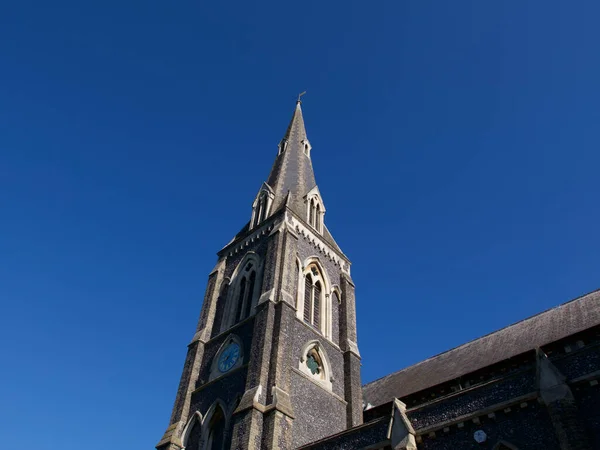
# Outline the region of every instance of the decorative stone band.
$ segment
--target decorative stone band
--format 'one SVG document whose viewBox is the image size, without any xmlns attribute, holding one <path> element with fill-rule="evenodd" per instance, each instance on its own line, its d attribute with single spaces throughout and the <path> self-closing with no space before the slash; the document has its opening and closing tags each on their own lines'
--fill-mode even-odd
<svg viewBox="0 0 600 450">
<path fill-rule="evenodd" d="M 300 235 L 309 241 L 317 250 L 328 258 L 341 268 L 345 273 L 350 274 L 350 265 L 342 258 L 337 253 L 337 252 L 324 242 L 321 237 L 314 233 L 311 229 L 307 227 L 291 215 L 286 215 L 286 218 L 294 230 Z"/>
<path fill-rule="evenodd" d="M 246 248 L 251 244 L 258 240 L 272 231 L 274 225 L 272 223 L 267 226 L 257 228 L 256 231 L 249 235 L 245 238 L 241 240 L 235 245 L 229 249 L 226 256 L 231 256 Z M 223 247 L 226 248 L 227 246 Z"/>
</svg>

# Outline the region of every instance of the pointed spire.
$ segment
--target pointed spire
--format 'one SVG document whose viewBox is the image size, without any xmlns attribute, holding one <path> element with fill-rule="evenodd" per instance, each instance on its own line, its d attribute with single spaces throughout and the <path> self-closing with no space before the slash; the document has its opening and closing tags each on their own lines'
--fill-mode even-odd
<svg viewBox="0 0 600 450">
<path fill-rule="evenodd" d="M 301 106 L 300 96 L 299 95 L 293 115 L 285 134 L 279 145 L 279 151 L 270 173 L 267 183 L 274 190 L 275 194 L 272 211 L 278 210 L 281 206 L 287 203 L 290 208 L 304 220 L 308 220 L 306 216 L 306 207 L 304 203 L 304 196 L 316 186 L 316 182 L 310 157 L 310 151 L 311 147 L 307 139 Z M 285 198 L 289 195 L 289 199 Z"/>
</svg>

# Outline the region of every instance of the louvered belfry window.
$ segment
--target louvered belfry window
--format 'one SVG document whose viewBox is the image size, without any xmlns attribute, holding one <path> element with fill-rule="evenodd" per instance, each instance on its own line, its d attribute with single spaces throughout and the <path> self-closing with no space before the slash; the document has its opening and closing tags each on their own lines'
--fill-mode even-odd
<svg viewBox="0 0 600 450">
<path fill-rule="evenodd" d="M 246 297 L 245 312 L 244 317 L 249 317 L 250 315 L 252 303 L 255 284 L 256 278 L 256 272 L 253 271 L 250 276 L 248 289 L 248 293 Z"/>
<path fill-rule="evenodd" d="M 318 280 L 314 287 L 313 295 L 314 299 L 314 307 L 313 320 L 313 324 L 316 328 L 320 330 L 320 309 L 321 289 L 321 285 Z"/>
<path fill-rule="evenodd" d="M 242 319 L 242 311 L 244 300 L 244 299 L 246 292 L 246 279 L 245 277 L 240 281 L 238 300 L 236 315 L 236 318 L 238 321 Z"/>
<path fill-rule="evenodd" d="M 257 274 L 254 266 L 251 262 L 246 265 L 243 273 L 239 275 L 241 278 L 236 296 L 237 302 L 235 306 L 235 322 L 240 321 L 250 316 L 252 309 Z"/>
<path fill-rule="evenodd" d="M 311 323 L 312 307 L 312 281 L 311 277 L 307 275 L 305 278 L 304 306 L 304 321 Z"/>
</svg>

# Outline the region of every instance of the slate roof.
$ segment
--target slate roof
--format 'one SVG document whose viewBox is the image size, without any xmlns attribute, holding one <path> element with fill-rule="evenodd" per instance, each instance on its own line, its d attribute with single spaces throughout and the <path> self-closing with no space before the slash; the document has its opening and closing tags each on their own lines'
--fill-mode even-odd
<svg viewBox="0 0 600 450">
<path fill-rule="evenodd" d="M 290 193 L 289 207 L 307 223 L 308 220 L 303 198 L 316 184 L 312 163 L 309 157 L 305 154 L 303 141 L 307 140 L 306 132 L 301 107 L 301 102 L 298 101 L 292 118 L 283 139 L 287 142 L 285 151 L 278 155 L 272 167 L 267 183 L 274 191 L 275 195 L 272 211 L 278 211 L 286 202 L 286 196 Z"/>
<path fill-rule="evenodd" d="M 600 324 L 600 289 L 593 292 L 521 321 L 406 368 L 363 386 L 364 402 L 376 406 L 391 402 L 394 397 L 400 398 L 451 380 L 534 349 L 551 343 Z"/>
</svg>

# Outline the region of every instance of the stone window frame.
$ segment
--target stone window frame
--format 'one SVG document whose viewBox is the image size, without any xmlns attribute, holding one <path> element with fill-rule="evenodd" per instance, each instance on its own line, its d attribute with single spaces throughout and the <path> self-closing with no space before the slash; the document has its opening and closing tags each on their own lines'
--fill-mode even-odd
<svg viewBox="0 0 600 450">
<path fill-rule="evenodd" d="M 287 148 L 288 144 L 288 140 L 285 138 L 283 138 L 278 145 L 278 156 L 285 152 L 285 151 Z"/>
<path fill-rule="evenodd" d="M 307 223 L 315 230 L 320 233 L 323 233 L 324 225 L 324 217 L 326 210 L 321 197 L 318 187 L 315 186 L 305 197 Z"/>
<path fill-rule="evenodd" d="M 264 266 L 262 258 L 256 253 L 251 251 L 244 256 L 234 271 L 231 277 L 231 281 L 227 292 L 227 300 L 221 327 L 221 332 L 225 331 L 241 321 L 246 319 L 254 315 L 256 306 L 261 293 L 262 286 Z M 240 299 L 240 291 L 244 278 L 246 281 L 243 287 L 247 291 L 243 292 L 241 310 L 238 304 Z M 252 272 L 255 272 L 255 280 L 252 292 L 249 291 L 249 283 Z M 238 310 L 242 312 L 243 318 L 237 315 Z M 252 268 L 248 269 L 248 264 L 252 264 Z M 244 311 L 248 311 L 247 316 Z"/>
<path fill-rule="evenodd" d="M 230 334 L 223 341 L 212 359 L 209 376 L 209 381 L 216 379 L 229 374 L 234 370 L 243 365 L 244 357 L 244 347 L 241 339 L 235 334 Z M 231 342 L 236 343 L 240 349 L 240 353 L 239 357 L 237 361 L 227 372 L 223 373 L 218 369 L 218 362 L 221 355 L 225 349 Z"/>
<path fill-rule="evenodd" d="M 332 373 L 330 360 L 324 347 L 319 340 L 315 339 L 306 343 L 301 350 L 299 361 L 298 370 L 304 374 L 310 379 L 315 382 L 328 391 L 332 392 L 332 383 L 334 380 Z M 310 352 L 316 352 L 319 358 L 322 371 L 314 375 L 307 365 L 307 358 Z"/>
<path fill-rule="evenodd" d="M 183 446 L 180 450 L 186 450 L 189 439 L 189 434 L 196 423 L 200 423 L 200 446 L 196 449 L 187 449 L 188 450 L 207 450 L 208 444 L 206 438 L 208 434 L 210 422 L 218 407 L 222 411 L 225 423 L 224 426 L 224 434 L 225 436 L 230 425 L 232 413 L 232 408 L 228 408 L 224 401 L 219 398 L 218 397 L 208 409 L 207 412 L 203 415 L 198 411 L 196 410 L 185 426 L 181 435 L 181 442 Z"/>
<path fill-rule="evenodd" d="M 189 440 L 190 434 L 195 424 L 198 423 L 202 434 L 203 416 L 199 411 L 195 411 L 188 421 L 183 430 L 181 437 L 181 441 L 183 446 L 181 450 L 185 450 L 187 446 Z M 189 450 L 195 450 L 194 448 Z"/>
<path fill-rule="evenodd" d="M 224 424 L 223 427 L 223 437 L 224 443 L 227 432 L 229 428 L 231 415 L 228 412 L 225 402 L 218 398 L 209 408 L 205 414 L 202 426 L 200 440 L 200 450 L 209 450 L 209 445 L 208 439 L 210 431 L 210 423 L 213 417 L 217 410 L 217 408 L 220 409 L 223 415 Z M 188 449 L 191 450 L 197 450 L 195 449 Z"/>
<path fill-rule="evenodd" d="M 311 277 L 313 284 L 320 280 L 322 286 L 321 290 L 319 311 L 320 313 L 320 323 L 317 329 L 312 323 L 308 324 L 316 331 L 323 335 L 327 339 L 332 342 L 332 295 L 335 288 L 333 288 L 325 268 L 317 256 L 307 257 L 303 264 L 297 257 L 298 283 L 297 287 L 296 310 L 296 317 L 304 323 L 308 323 L 304 319 L 305 285 L 305 281 L 307 276 Z M 314 276 L 313 267 L 317 270 L 318 275 Z M 314 305 L 310 316 L 314 317 Z"/>
<path fill-rule="evenodd" d="M 307 138 L 306 138 L 301 141 L 302 147 L 303 145 L 303 150 L 305 154 L 309 159 L 311 158 L 311 154 L 312 146 Z"/>
<path fill-rule="evenodd" d="M 273 189 L 266 183 L 263 184 L 256 197 L 252 205 L 252 213 L 250 223 L 250 230 L 256 227 L 269 217 L 274 199 L 275 195 Z"/>
</svg>

